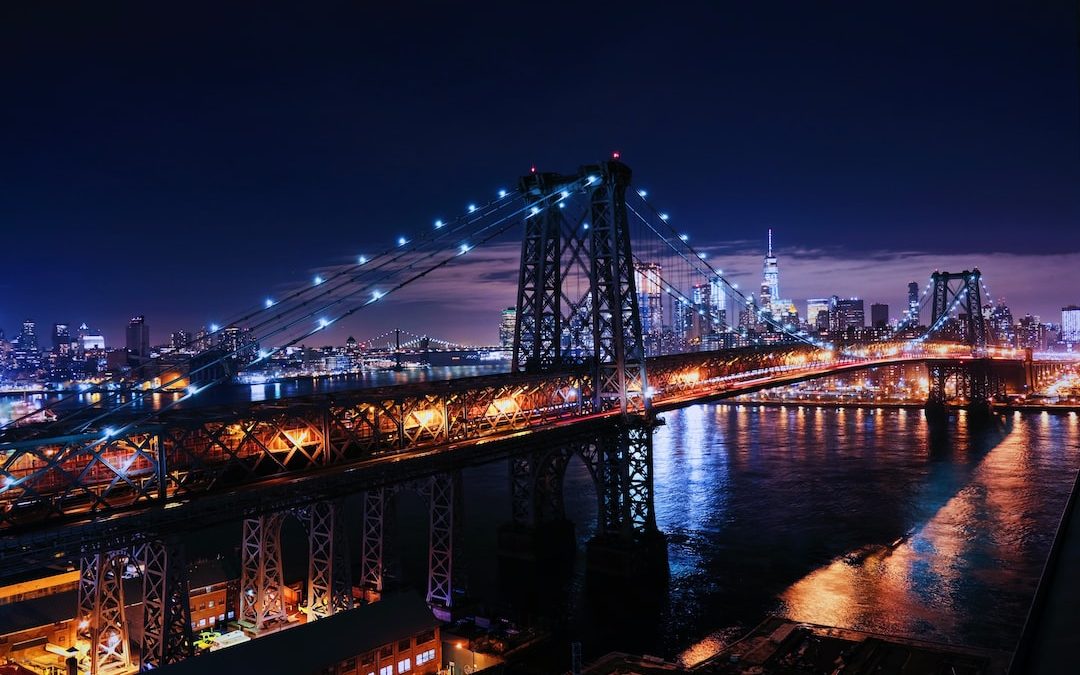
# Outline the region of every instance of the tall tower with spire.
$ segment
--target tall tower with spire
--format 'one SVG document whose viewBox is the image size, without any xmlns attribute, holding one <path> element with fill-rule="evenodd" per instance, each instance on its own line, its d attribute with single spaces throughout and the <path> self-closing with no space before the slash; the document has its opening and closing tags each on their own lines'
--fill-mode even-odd
<svg viewBox="0 0 1080 675">
<path fill-rule="evenodd" d="M 775 305 L 780 298 L 779 289 L 779 274 L 777 258 L 773 255 L 772 238 L 772 232 L 771 227 L 768 231 L 768 249 L 764 261 L 760 300 L 761 309 L 775 316 L 776 312 Z"/>
</svg>

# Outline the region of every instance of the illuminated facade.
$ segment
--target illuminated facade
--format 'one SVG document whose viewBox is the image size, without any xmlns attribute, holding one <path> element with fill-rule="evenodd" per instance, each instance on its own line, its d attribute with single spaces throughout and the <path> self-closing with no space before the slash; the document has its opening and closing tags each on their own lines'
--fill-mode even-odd
<svg viewBox="0 0 1080 675">
<path fill-rule="evenodd" d="M 908 308 L 906 320 L 910 325 L 915 326 L 919 324 L 920 316 L 920 307 L 919 288 L 917 282 L 913 281 L 908 284 Z"/>
<path fill-rule="evenodd" d="M 1075 305 L 1071 305 L 1062 308 L 1061 333 L 1061 341 L 1072 344 L 1080 343 L 1080 306 Z"/>
<path fill-rule="evenodd" d="M 505 349 L 512 349 L 516 322 L 516 308 L 512 307 L 508 307 L 502 311 L 499 327 L 499 341 L 501 346 Z"/>
<path fill-rule="evenodd" d="M 807 300 L 806 321 L 812 329 L 816 329 L 818 325 L 818 317 L 823 311 L 827 317 L 830 308 L 831 300 L 828 298 L 813 298 Z"/>
<path fill-rule="evenodd" d="M 664 315 L 661 268 L 660 264 L 645 262 L 635 266 L 635 284 L 638 295 L 640 316 L 642 328 L 642 338 L 644 342 L 647 355 L 655 355 L 659 353 L 663 331 L 664 321 Z"/>
<path fill-rule="evenodd" d="M 150 356 L 149 337 L 149 329 L 145 322 L 145 318 L 141 315 L 133 317 L 130 321 L 126 329 L 126 348 L 129 355 L 141 358 L 147 358 Z"/>
<path fill-rule="evenodd" d="M 768 248 L 763 267 L 763 278 L 760 297 L 760 306 L 766 312 L 776 315 L 775 306 L 780 301 L 779 288 L 779 277 L 778 262 L 772 248 L 772 230 L 768 229 Z"/>
</svg>

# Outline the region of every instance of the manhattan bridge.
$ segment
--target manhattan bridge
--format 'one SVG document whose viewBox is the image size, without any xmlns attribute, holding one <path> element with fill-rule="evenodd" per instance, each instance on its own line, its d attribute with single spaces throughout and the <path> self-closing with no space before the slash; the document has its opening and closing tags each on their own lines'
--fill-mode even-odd
<svg viewBox="0 0 1080 675">
<path fill-rule="evenodd" d="M 652 434 L 665 410 L 857 370 L 912 363 L 926 365 L 930 383 L 926 414 L 931 421 L 945 416 L 949 405 L 967 406 L 969 423 L 992 417 L 992 401 L 1012 380 L 1036 389 L 1058 366 L 1033 360 L 1030 352 L 989 348 L 982 313 L 983 281 L 978 270 L 933 273 L 922 298 L 930 307 L 929 328 L 856 348 L 830 344 L 779 322 L 710 264 L 631 183 L 631 169 L 616 157 L 566 174 L 532 172 L 488 204 L 472 205 L 457 218 L 437 221 L 427 232 L 327 273 L 277 299 L 269 298 L 223 324 L 248 326 L 263 350 L 243 346 L 206 348 L 183 373 L 152 361 L 139 368 L 140 386 L 124 392 L 101 389 L 85 405 L 56 400 L 54 421 L 0 427 L 0 571 L 13 574 L 55 559 L 79 559 L 78 626 L 92 674 L 148 670 L 189 657 L 193 651 L 183 537 L 231 513 L 242 520 L 240 621 L 256 634 L 284 621 L 281 527 L 288 517 L 300 521 L 308 538 L 307 614 L 314 621 L 353 606 L 348 528 L 360 529 L 359 583 L 376 592 L 383 590 L 385 509 L 396 490 L 418 490 L 429 504 L 427 600 L 437 614 L 448 615 L 459 589 L 453 552 L 461 530 L 462 468 L 498 459 L 507 462 L 512 501 L 504 538 L 508 546 L 528 546 L 545 525 L 562 515 L 562 479 L 571 456 L 581 457 L 596 487 L 600 532 L 589 547 L 589 566 L 623 577 L 666 565 L 664 538 L 655 517 Z M 241 371 L 381 301 L 504 235 L 522 230 L 511 373 L 238 402 L 214 394 Z M 738 334 L 737 315 L 772 325 L 778 340 L 744 346 L 667 344 L 654 328 L 662 298 L 675 322 L 703 322 L 723 334 Z M 143 638 L 133 646 L 124 615 L 123 570 L 135 568 L 143 579 Z M 344 498 L 362 494 L 362 513 L 345 513 Z"/>
</svg>

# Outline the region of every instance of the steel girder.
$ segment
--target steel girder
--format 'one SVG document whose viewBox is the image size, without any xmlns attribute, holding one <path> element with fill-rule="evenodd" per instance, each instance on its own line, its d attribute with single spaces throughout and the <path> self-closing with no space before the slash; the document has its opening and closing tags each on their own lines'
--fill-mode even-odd
<svg viewBox="0 0 1080 675">
<path fill-rule="evenodd" d="M 531 525 L 534 517 L 533 498 L 534 471 L 535 463 L 532 455 L 514 455 L 509 458 L 511 503 L 511 521 L 516 525 Z"/>
<path fill-rule="evenodd" d="M 539 210 L 525 218 L 525 230 L 522 242 L 512 366 L 515 372 L 527 371 L 548 372 L 562 366 L 562 328 L 561 238 L 563 218 L 558 208 L 544 207 L 556 185 L 538 185 L 530 193 L 530 206 Z"/>
<path fill-rule="evenodd" d="M 308 615 L 311 620 L 328 617 L 338 612 L 353 608 L 350 563 L 348 553 L 348 542 L 344 525 L 345 519 L 341 500 L 315 502 L 307 508 L 309 548 L 308 601 Z"/>
<path fill-rule="evenodd" d="M 360 582 L 364 587 L 377 593 L 381 593 L 383 589 L 384 557 L 383 549 L 384 543 L 384 512 L 386 504 L 386 490 L 382 488 L 366 491 L 363 495 L 363 511 L 362 518 Z"/>
<path fill-rule="evenodd" d="M 283 514 L 272 514 L 245 518 L 243 525 L 241 583 L 240 594 L 240 619 L 251 624 L 256 631 L 262 631 L 269 623 L 286 620 L 283 592 L 283 583 L 280 535 Z"/>
<path fill-rule="evenodd" d="M 629 167 L 616 161 L 605 163 L 602 177 L 591 193 L 592 225 L 590 231 L 590 288 L 592 294 L 593 352 L 595 374 L 594 405 L 599 409 L 619 408 L 622 413 L 646 413 L 648 406 L 645 360 L 625 197 L 631 174 Z"/>
<path fill-rule="evenodd" d="M 592 387 L 590 378 L 572 372 L 533 377 L 474 378 L 473 387 L 412 394 L 403 392 L 384 398 L 371 392 L 359 392 L 336 399 L 275 409 L 253 409 L 250 416 L 175 422 L 103 441 L 99 434 L 9 443 L 0 463 L 0 529 L 53 522 L 87 513 L 107 515 L 118 509 L 189 498 L 255 482 L 271 476 L 296 475 L 312 470 L 391 453 L 504 434 L 592 413 Z"/>
<path fill-rule="evenodd" d="M 453 606 L 454 567 L 453 560 L 456 519 L 460 517 L 460 509 L 455 507 L 459 503 L 461 477 L 460 472 L 435 474 L 428 480 L 429 508 L 429 563 L 427 600 L 429 604 L 449 608 Z"/>
<path fill-rule="evenodd" d="M 187 565 L 182 545 L 175 538 L 149 540 L 140 547 L 143 580 L 143 637 L 140 650 L 140 671 L 147 671 L 180 661 L 192 655 L 193 644 L 190 620 L 190 603 Z"/>
<path fill-rule="evenodd" d="M 123 568 L 130 557 L 129 551 L 85 550 L 80 559 L 80 576 L 78 590 L 78 601 L 77 632 L 78 638 L 88 644 L 89 675 L 105 675 L 115 672 L 128 672 L 131 668 L 132 662 L 128 629 L 124 614 Z"/>
</svg>

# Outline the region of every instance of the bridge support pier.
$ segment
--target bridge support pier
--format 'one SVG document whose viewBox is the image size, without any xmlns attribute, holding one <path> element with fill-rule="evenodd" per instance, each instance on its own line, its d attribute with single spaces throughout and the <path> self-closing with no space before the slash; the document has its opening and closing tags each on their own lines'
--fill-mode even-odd
<svg viewBox="0 0 1080 675">
<path fill-rule="evenodd" d="M 454 556 L 455 539 L 460 531 L 458 524 L 462 514 L 461 503 L 461 476 L 459 471 L 436 474 L 429 479 L 427 488 L 429 499 L 429 555 L 427 600 L 438 618 L 446 620 L 451 618 L 455 577 Z"/>
<path fill-rule="evenodd" d="M 378 599 L 383 590 L 384 576 L 384 516 L 387 496 L 385 487 L 367 491 L 363 495 L 363 508 L 362 521 L 360 582 L 371 599 Z"/>
<path fill-rule="evenodd" d="M 667 540 L 656 526 L 652 468 L 653 464 L 652 434 L 655 423 L 646 418 L 635 418 L 618 427 L 615 434 L 603 445 L 601 455 L 602 505 L 605 510 L 601 532 L 589 542 L 587 549 L 587 563 L 590 574 L 617 579 L 667 578 Z"/>
<path fill-rule="evenodd" d="M 191 656 L 193 647 L 190 612 L 188 573 L 186 559 L 181 543 L 174 538 L 147 541 L 141 546 L 140 559 L 143 569 L 143 635 L 140 647 L 140 671 L 147 671 L 180 661 Z"/>
<path fill-rule="evenodd" d="M 324 618 L 353 607 L 347 537 L 344 528 L 344 514 L 340 501 L 324 501 L 315 503 L 306 508 L 309 540 L 309 566 L 307 603 L 309 620 Z"/>
<path fill-rule="evenodd" d="M 77 637 L 88 644 L 89 675 L 106 675 L 113 672 L 126 672 L 130 670 L 132 663 L 128 629 L 124 614 L 123 566 L 129 558 L 128 551 L 84 551 L 80 559 L 80 575 L 78 591 Z"/>
<path fill-rule="evenodd" d="M 283 514 L 271 514 L 245 518 L 243 525 L 240 607 L 240 618 L 251 631 L 260 632 L 273 623 L 286 620 L 286 616 L 282 591 L 284 585 L 283 581 L 280 536 Z"/>
<path fill-rule="evenodd" d="M 954 381 L 954 396 L 965 401 L 969 425 L 984 426 L 992 422 L 993 416 L 993 398 L 1005 392 L 1004 380 L 995 373 L 991 359 L 976 359 L 971 361 L 957 364 L 932 364 L 928 366 L 929 376 L 929 394 L 926 406 L 927 419 L 932 424 L 941 424 L 947 419 L 949 394 L 947 390 L 950 378 Z"/>
</svg>

